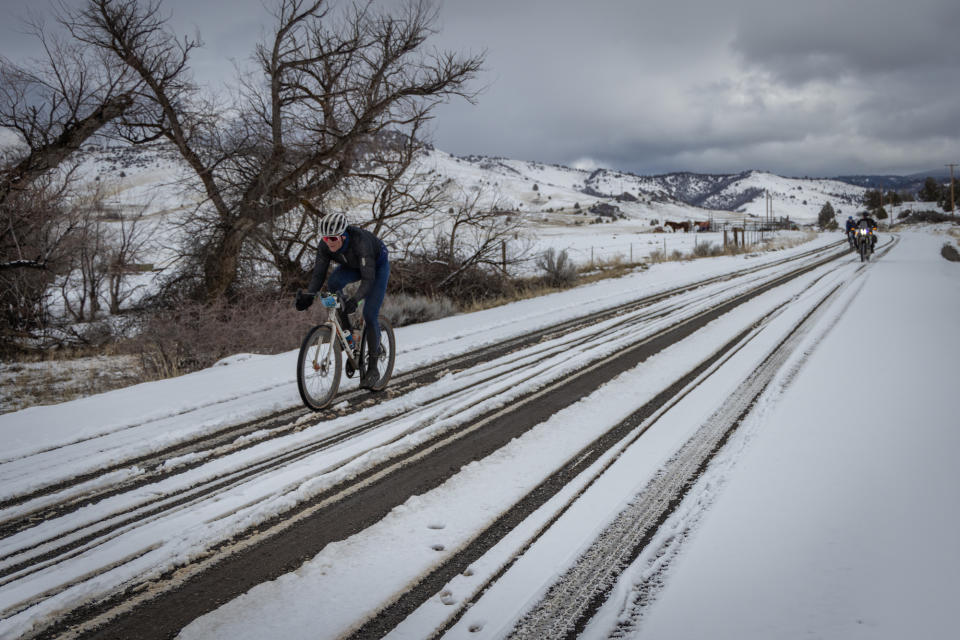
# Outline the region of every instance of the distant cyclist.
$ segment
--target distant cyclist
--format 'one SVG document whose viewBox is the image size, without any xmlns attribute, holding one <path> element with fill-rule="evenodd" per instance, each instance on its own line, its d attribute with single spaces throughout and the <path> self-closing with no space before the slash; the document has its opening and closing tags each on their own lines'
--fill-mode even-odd
<svg viewBox="0 0 960 640">
<path fill-rule="evenodd" d="M 876 233 L 877 227 L 877 222 L 870 215 L 868 211 L 863 211 L 861 214 L 861 218 L 857 223 L 857 229 L 866 228 L 869 232 L 871 240 L 871 253 L 876 245 L 877 239 Z"/>
<path fill-rule="evenodd" d="M 853 216 L 848 216 L 845 225 L 845 229 L 847 238 L 849 243 L 852 247 L 854 243 L 854 232 L 857 224 Z"/>
<path fill-rule="evenodd" d="M 307 293 L 297 293 L 295 305 L 298 310 L 305 310 L 313 303 L 314 294 L 322 288 L 331 261 L 339 264 L 329 276 L 328 289 L 340 295 L 342 306 L 340 318 L 343 329 L 350 330 L 349 315 L 356 311 L 360 300 L 364 301 L 363 316 L 367 331 L 367 368 L 360 385 L 370 389 L 379 381 L 380 375 L 377 365 L 380 341 L 379 313 L 385 297 L 390 270 L 387 248 L 381 240 L 371 232 L 352 225 L 348 226 L 346 218 L 342 213 L 329 213 L 321 220 L 320 227 L 322 242 L 319 247 L 311 281 Z M 344 297 L 343 289 L 346 285 L 359 280 L 360 285 L 353 297 Z"/>
</svg>

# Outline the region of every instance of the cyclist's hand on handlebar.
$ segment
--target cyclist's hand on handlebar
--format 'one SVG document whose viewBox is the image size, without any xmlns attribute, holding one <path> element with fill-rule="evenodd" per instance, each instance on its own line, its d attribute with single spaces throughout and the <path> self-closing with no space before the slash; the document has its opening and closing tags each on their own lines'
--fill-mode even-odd
<svg viewBox="0 0 960 640">
<path fill-rule="evenodd" d="M 299 290 L 296 295 L 295 306 L 298 311 L 303 311 L 310 307 L 314 300 L 314 294 L 306 294 Z"/>
</svg>

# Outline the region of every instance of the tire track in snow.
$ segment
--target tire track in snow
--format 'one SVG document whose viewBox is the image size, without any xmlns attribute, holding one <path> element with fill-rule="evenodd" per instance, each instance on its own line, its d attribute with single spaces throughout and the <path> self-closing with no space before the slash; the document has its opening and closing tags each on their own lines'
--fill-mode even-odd
<svg viewBox="0 0 960 640">
<path fill-rule="evenodd" d="M 247 449 L 267 440 L 275 439 L 300 430 L 311 412 L 298 407 L 210 434 L 186 444 L 173 446 L 149 455 L 120 461 L 89 473 L 75 476 L 65 481 L 23 494 L 0 500 L 0 539 L 32 526 L 36 522 L 51 519 L 120 493 L 159 482 L 165 478 L 206 464 L 209 460 Z M 575 331 L 592 324 L 635 311 L 714 283 L 737 278 L 767 269 L 771 265 L 762 265 L 730 274 L 720 276 L 651 296 L 628 305 L 558 324 L 496 345 L 442 361 L 398 377 L 387 392 L 389 397 L 401 395 L 433 381 L 445 372 L 465 368 L 497 357 L 504 353 Z M 779 265 L 802 258 L 817 257 L 836 247 L 831 245 L 774 263 Z M 337 404 L 352 403 L 369 396 L 367 392 L 356 390 L 343 395 Z M 320 415 L 331 416 L 354 413 L 364 407 L 353 404 L 347 412 L 328 410 Z M 114 472 L 119 480 L 105 484 L 97 479 Z M 334 445 L 343 438 L 335 437 L 329 442 Z M 721 295 L 721 291 L 714 291 L 711 295 Z"/>
<path fill-rule="evenodd" d="M 790 333 L 654 477 L 643 491 L 624 509 L 579 558 L 550 588 L 543 599 L 517 623 L 509 637 L 516 640 L 547 638 L 577 638 L 592 616 L 606 600 L 619 577 L 647 548 L 706 472 L 711 462 L 736 431 L 781 369 L 818 321 L 843 285 L 831 289 L 797 324 Z M 662 583 L 662 577 L 686 535 L 682 529 L 678 534 L 667 536 L 654 555 L 656 568 L 636 592 L 632 615 L 636 620 Z M 896 237 L 876 258 L 883 257 L 896 243 Z M 788 382 L 802 363 L 801 359 L 788 374 Z M 863 267 L 857 269 L 855 279 L 864 273 Z"/>
<path fill-rule="evenodd" d="M 254 439 L 243 441 L 248 435 L 263 432 L 264 439 L 286 435 L 294 426 L 284 430 L 284 425 L 292 425 L 312 412 L 298 406 L 257 419 L 226 427 L 156 451 L 97 466 L 89 471 L 29 491 L 0 498 L 0 510 L 69 489 L 105 474 L 135 466 L 154 470 L 149 483 L 161 474 L 158 470 L 171 460 L 208 452 L 212 455 L 220 455 L 251 446 L 260 440 Z M 648 296 L 634 302 L 559 323 L 489 346 L 431 364 L 394 378 L 390 386 L 395 395 L 428 382 L 447 371 L 470 366 L 554 336 L 572 331 L 587 324 L 602 320 L 706 286 L 825 254 L 837 249 L 840 243 L 834 243 L 779 260 L 717 276 Z M 89 441 L 95 441 L 109 434 L 102 434 L 36 451 L 24 457 L 0 459 L 0 469 L 8 463 L 24 461 Z M 219 405 L 232 400 L 228 398 L 121 428 L 122 431 L 178 415 L 185 415 L 199 408 Z M 345 402 L 351 405 L 370 396 L 366 391 L 352 390 L 339 397 L 338 406 Z M 319 415 L 331 416 L 344 413 L 328 410 Z M 269 390 L 279 385 L 270 385 L 258 391 Z M 0 525 L 0 537 L 8 534 Z M 175 470 L 192 466 L 183 464 Z M 87 489 L 83 495 L 91 495 Z"/>
</svg>

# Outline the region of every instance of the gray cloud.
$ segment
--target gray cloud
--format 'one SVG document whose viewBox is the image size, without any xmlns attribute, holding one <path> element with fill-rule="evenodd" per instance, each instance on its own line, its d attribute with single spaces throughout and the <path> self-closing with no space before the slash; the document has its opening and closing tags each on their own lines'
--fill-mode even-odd
<svg viewBox="0 0 960 640">
<path fill-rule="evenodd" d="M 954 0 L 843 0 L 609 0 L 593 3 L 571 0 L 440 0 L 440 31 L 430 44 L 446 49 L 487 53 L 486 71 L 478 82 L 487 87 L 476 106 L 457 100 L 438 109 L 432 137 L 439 148 L 457 154 L 485 154 L 568 164 L 583 159 L 643 174 L 677 170 L 728 172 L 757 168 L 792 175 L 832 175 L 840 173 L 911 173 L 959 160 L 960 138 L 954 115 L 960 96 L 955 60 L 960 50 L 960 4 Z M 214 88 L 233 72 L 228 59 L 245 64 L 256 42 L 271 24 L 259 0 L 213 3 L 190 0 L 163 0 L 178 32 L 200 31 L 207 46 L 193 60 L 198 79 Z M 0 52 L 8 57 L 21 46 L 4 24 Z M 2 0 L 4 17 L 29 0 Z"/>
<path fill-rule="evenodd" d="M 956 36 L 960 28 L 960 3 L 938 0 L 919 0 L 908 2 L 889 0 L 807 0 L 801 3 L 778 3 L 760 4 L 752 11 L 744 12 L 739 20 L 733 46 L 747 64 L 766 69 L 787 83 L 801 83 L 819 79 L 833 80 L 843 77 L 885 76 L 902 72 L 933 73 L 955 69 L 960 42 Z"/>
</svg>

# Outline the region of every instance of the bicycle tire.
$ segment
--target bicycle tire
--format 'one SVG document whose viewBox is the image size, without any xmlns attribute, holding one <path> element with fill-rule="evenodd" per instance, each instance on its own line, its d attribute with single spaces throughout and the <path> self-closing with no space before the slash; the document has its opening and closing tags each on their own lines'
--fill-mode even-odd
<svg viewBox="0 0 960 640">
<path fill-rule="evenodd" d="M 319 325 L 312 328 L 306 335 L 301 345 L 297 363 L 297 377 L 298 389 L 302 400 L 307 407 L 315 411 L 325 408 L 335 396 L 339 387 L 342 365 L 341 345 L 334 338 L 331 329 L 328 325 Z M 324 360 L 328 360 L 326 366 L 322 364 Z"/>
<path fill-rule="evenodd" d="M 381 391 L 386 387 L 390 380 L 395 363 L 396 347 L 395 335 L 391 323 L 381 315 L 378 319 L 380 326 L 381 336 L 380 341 L 381 353 L 378 360 L 382 370 L 380 378 L 376 384 L 369 388 L 373 391 Z M 361 381 L 366 372 L 367 330 L 364 326 L 363 336 L 361 340 L 359 357 Z"/>
</svg>

